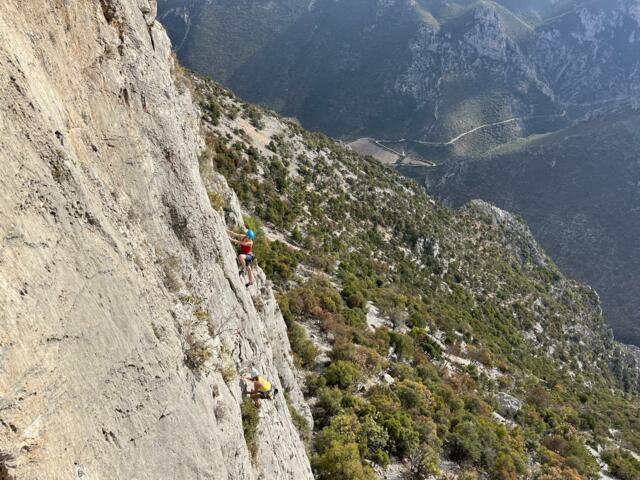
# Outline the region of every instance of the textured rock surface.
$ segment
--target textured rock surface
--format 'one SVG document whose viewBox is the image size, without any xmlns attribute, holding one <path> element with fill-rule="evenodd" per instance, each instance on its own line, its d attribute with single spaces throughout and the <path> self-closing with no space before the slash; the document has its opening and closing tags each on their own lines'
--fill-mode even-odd
<svg viewBox="0 0 640 480">
<path fill-rule="evenodd" d="M 301 398 L 292 368 L 285 327 L 264 277 L 249 291 L 238 278 L 233 249 L 225 234 L 225 221 L 211 208 L 198 172 L 198 118 L 177 67 L 171 59 L 169 40 L 154 19 L 155 5 L 144 0 L 96 0 L 85 2 L 7 0 L 0 7 L 0 156 L 4 170 L 0 187 L 0 476 L 28 480 L 83 478 L 194 479 L 312 478 L 308 460 L 282 397 L 262 407 L 257 457 L 253 463 L 243 437 L 240 409 L 242 384 L 238 371 L 255 364 L 295 399 Z M 196 372 L 185 365 L 185 352 L 202 343 L 210 356 Z"/>
<path fill-rule="evenodd" d="M 512 418 L 515 414 L 519 412 L 522 407 L 522 402 L 516 398 L 509 394 L 504 392 L 500 392 L 496 395 L 496 399 L 498 406 L 499 414 L 508 416 Z"/>
<path fill-rule="evenodd" d="M 579 104 L 592 106 L 597 103 L 616 98 L 637 97 L 640 92 L 640 74 L 638 70 L 640 33 L 640 23 L 637 18 L 640 7 L 640 0 L 612 0 L 608 2 L 576 4 L 575 10 L 538 29 L 538 34 L 532 47 L 532 58 L 545 82 L 552 86 L 555 93 L 559 99 L 569 105 Z"/>
</svg>

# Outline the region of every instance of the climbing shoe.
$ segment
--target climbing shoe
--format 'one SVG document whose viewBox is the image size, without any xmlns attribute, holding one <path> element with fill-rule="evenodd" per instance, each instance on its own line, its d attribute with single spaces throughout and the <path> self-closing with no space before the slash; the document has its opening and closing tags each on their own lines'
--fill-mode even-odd
<svg viewBox="0 0 640 480">
<path fill-rule="evenodd" d="M 245 287 L 247 288 L 251 286 L 252 284 L 253 286 L 253 282 L 250 282 L 246 283 Z"/>
</svg>

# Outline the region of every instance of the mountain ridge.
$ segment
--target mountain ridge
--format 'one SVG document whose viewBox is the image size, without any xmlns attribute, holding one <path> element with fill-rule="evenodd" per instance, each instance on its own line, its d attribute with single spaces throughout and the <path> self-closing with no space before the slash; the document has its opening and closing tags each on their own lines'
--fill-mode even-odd
<svg viewBox="0 0 640 480">
<path fill-rule="evenodd" d="M 635 238 L 638 227 L 634 213 L 638 196 L 635 184 L 638 174 L 634 151 L 639 142 L 635 126 L 639 117 L 637 107 L 630 105 L 603 112 L 564 130 L 504 147 L 477 158 L 462 158 L 433 169 L 406 167 L 405 173 L 423 181 L 438 198 L 456 206 L 474 197 L 481 197 L 521 213 L 532 225 L 537 235 L 564 270 L 576 277 L 589 279 L 603 295 L 607 313 L 614 318 L 627 319 L 617 330 L 617 336 L 624 341 L 636 344 L 640 341 L 638 334 L 638 307 L 635 303 L 636 275 L 637 244 Z"/>
</svg>

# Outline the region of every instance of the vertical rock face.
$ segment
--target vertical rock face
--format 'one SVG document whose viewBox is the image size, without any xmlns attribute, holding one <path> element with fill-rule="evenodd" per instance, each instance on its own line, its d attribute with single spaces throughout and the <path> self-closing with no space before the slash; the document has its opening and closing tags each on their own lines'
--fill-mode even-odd
<svg viewBox="0 0 640 480">
<path fill-rule="evenodd" d="M 240 410 L 243 367 L 257 366 L 295 401 L 302 398 L 294 376 L 285 327 L 267 283 L 259 276 L 258 285 L 247 290 L 239 276 L 223 220 L 210 206 L 198 172 L 199 135 L 198 118 L 180 71 L 171 58 L 169 41 L 155 20 L 155 3 L 142 0 L 41 1 L 7 0 L 0 7 L 0 157 L 4 171 L 0 184 L 0 478 L 40 479 L 196 479 L 312 478 L 309 463 L 282 396 L 262 406 L 254 460 L 244 440 Z"/>
</svg>

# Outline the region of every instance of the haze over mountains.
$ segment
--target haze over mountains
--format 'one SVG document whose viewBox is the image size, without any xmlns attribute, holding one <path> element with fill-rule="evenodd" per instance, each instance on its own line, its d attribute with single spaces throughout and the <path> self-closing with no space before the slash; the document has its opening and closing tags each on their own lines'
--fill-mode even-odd
<svg viewBox="0 0 640 480">
<path fill-rule="evenodd" d="M 640 83 L 640 73 L 636 68 L 640 59 L 639 4 L 620 0 L 582 2 L 579 10 L 573 2 L 405 1 L 274 1 L 270 2 L 217 0 L 204 2 L 179 0 L 161 1 L 164 21 L 173 35 L 180 57 L 191 67 L 220 79 L 249 100 L 261 102 L 286 114 L 298 117 L 305 125 L 338 136 L 372 135 L 382 137 L 397 136 L 427 140 L 446 140 L 470 127 L 514 117 L 561 114 L 568 104 L 589 103 L 637 94 Z"/>
<path fill-rule="evenodd" d="M 608 319 L 620 340 L 640 344 L 640 252 L 638 212 L 640 205 L 640 122 L 637 97 L 640 91 L 640 2 L 636 0 L 545 1 L 523 0 L 482 1 L 404 0 L 294 1 L 166 0 L 160 2 L 160 15 L 173 38 L 179 56 L 186 65 L 222 81 L 244 97 L 301 120 L 303 125 L 349 141 L 363 136 L 385 141 L 379 145 L 441 166 L 416 166 L 398 154 L 398 169 L 428 184 L 430 192 L 456 206 L 478 196 L 523 215 L 547 250 L 565 271 L 596 287 L 602 296 Z"/>
</svg>

